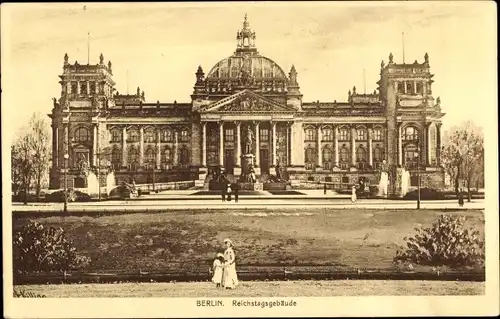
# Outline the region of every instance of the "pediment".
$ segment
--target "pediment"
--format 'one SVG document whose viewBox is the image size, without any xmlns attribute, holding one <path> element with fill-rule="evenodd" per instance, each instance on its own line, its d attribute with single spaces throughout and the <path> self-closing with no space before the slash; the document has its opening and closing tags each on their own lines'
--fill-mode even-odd
<svg viewBox="0 0 500 319">
<path fill-rule="evenodd" d="M 203 113 L 255 113 L 296 112 L 293 108 L 257 94 L 249 90 L 245 90 L 210 104 L 199 111 Z"/>
</svg>

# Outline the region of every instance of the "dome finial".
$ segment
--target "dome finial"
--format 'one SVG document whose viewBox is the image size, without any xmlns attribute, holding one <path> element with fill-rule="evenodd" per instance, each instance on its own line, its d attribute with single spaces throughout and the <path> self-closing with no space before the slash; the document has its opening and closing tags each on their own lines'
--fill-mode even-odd
<svg viewBox="0 0 500 319">
<path fill-rule="evenodd" d="M 244 16 L 243 29 L 247 29 L 249 25 L 247 14 L 246 12 Z"/>
</svg>

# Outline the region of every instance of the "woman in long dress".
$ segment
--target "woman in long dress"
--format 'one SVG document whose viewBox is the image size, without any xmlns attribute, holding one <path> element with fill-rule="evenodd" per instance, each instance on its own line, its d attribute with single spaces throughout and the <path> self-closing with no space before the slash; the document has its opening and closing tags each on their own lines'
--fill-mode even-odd
<svg viewBox="0 0 500 319">
<path fill-rule="evenodd" d="M 231 289 L 235 288 L 238 284 L 238 280 L 237 275 L 235 261 L 235 254 L 233 248 L 233 242 L 229 239 L 225 239 L 224 242 L 226 249 L 224 253 L 225 264 L 224 265 L 223 282 L 223 286 L 227 289 Z"/>
<path fill-rule="evenodd" d="M 352 203 L 356 202 L 357 198 L 356 191 L 356 186 L 354 185 L 352 186 L 352 190 L 351 199 Z"/>
</svg>

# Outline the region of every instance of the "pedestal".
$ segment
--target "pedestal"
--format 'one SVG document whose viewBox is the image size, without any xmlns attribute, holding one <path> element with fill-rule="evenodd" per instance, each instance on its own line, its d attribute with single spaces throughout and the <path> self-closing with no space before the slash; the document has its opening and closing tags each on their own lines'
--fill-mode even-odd
<svg viewBox="0 0 500 319">
<path fill-rule="evenodd" d="M 233 170 L 233 175 L 238 177 L 240 176 L 242 172 L 242 168 L 240 167 L 234 167 Z"/>
<path fill-rule="evenodd" d="M 273 166 L 269 168 L 269 174 L 275 176 L 276 176 L 276 167 Z"/>
</svg>

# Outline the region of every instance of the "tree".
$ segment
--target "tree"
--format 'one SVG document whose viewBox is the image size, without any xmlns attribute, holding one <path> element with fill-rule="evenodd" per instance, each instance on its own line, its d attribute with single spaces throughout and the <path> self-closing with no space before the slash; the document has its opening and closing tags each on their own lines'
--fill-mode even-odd
<svg viewBox="0 0 500 319">
<path fill-rule="evenodd" d="M 48 170 L 50 163 L 50 133 L 47 121 L 42 117 L 40 113 L 34 113 L 31 118 L 27 126 L 22 128 L 19 132 L 18 137 L 11 146 L 12 172 L 12 182 L 13 192 L 16 193 L 22 189 L 25 193 L 24 203 L 27 203 L 27 195 L 31 188 L 33 181 L 37 197 L 39 199 L 42 186 L 46 180 L 48 175 Z"/>
<path fill-rule="evenodd" d="M 33 115 L 29 122 L 29 126 L 33 135 L 33 150 L 35 155 L 33 161 L 34 177 L 37 201 L 39 199 L 42 186 L 47 179 L 49 167 L 51 159 L 51 147 L 50 143 L 51 139 L 49 127 L 47 120 L 38 113 Z"/>
<path fill-rule="evenodd" d="M 458 195 L 461 181 L 466 181 L 468 192 L 468 198 L 470 202 L 471 194 L 470 190 L 472 181 L 480 176 L 477 166 L 480 166 L 484 151 L 484 141 L 482 131 L 476 126 L 472 122 L 468 121 L 458 127 L 452 128 L 451 132 L 448 137 L 448 139 L 442 149 L 441 156 L 441 161 L 446 171 L 450 176 L 453 182 L 456 194 Z"/>
</svg>

